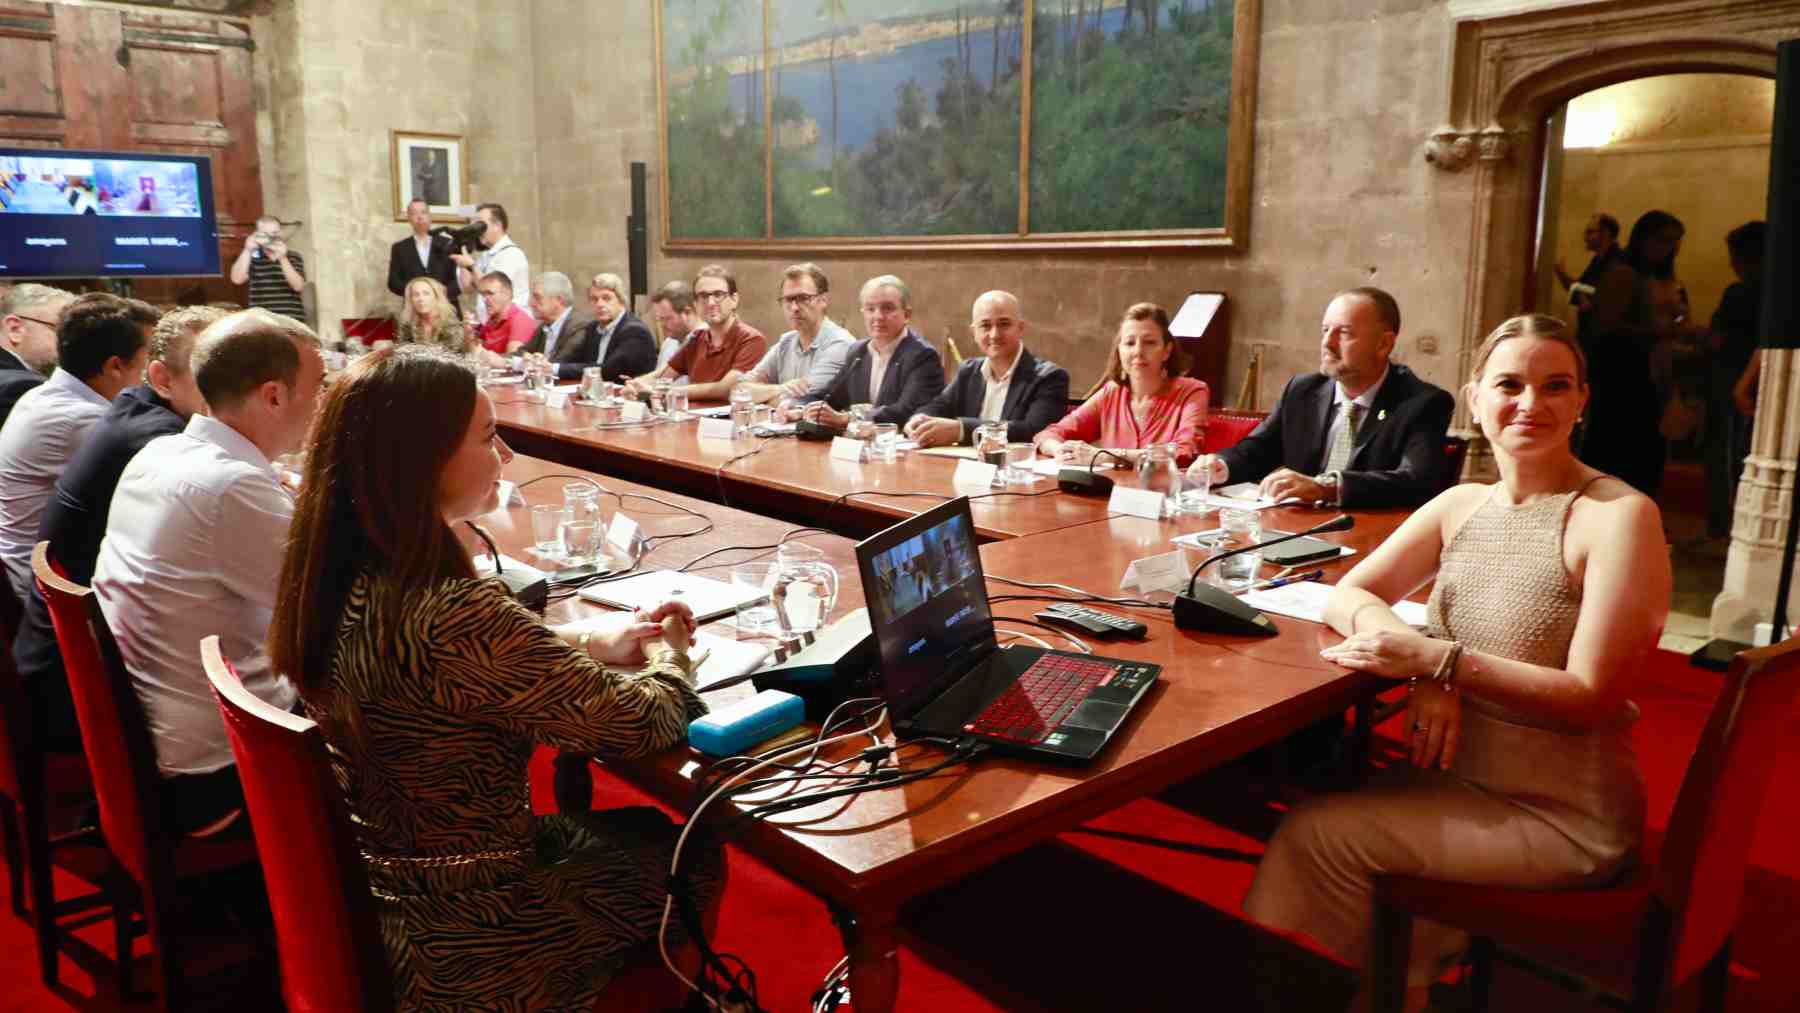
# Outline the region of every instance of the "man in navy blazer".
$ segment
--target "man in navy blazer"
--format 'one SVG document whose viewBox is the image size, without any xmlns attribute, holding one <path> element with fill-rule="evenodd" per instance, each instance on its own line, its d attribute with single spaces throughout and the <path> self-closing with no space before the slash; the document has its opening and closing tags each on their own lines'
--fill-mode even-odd
<svg viewBox="0 0 1800 1013">
<path fill-rule="evenodd" d="M 870 279 L 861 289 L 860 304 L 868 337 L 853 345 L 837 378 L 825 392 L 809 395 L 799 400 L 805 420 L 841 429 L 849 423 L 848 407 L 855 404 L 874 404 L 873 422 L 902 424 L 944 388 L 943 366 L 936 349 L 911 328 L 910 290 L 897 276 L 883 275 Z"/>
<path fill-rule="evenodd" d="M 1358 508 L 1406 506 L 1424 502 L 1448 485 L 1445 435 L 1455 405 L 1451 395 L 1389 359 L 1400 328 L 1399 308 L 1391 295 L 1377 288 L 1361 287 L 1338 294 L 1327 307 L 1322 323 L 1320 372 L 1294 378 L 1284 390 L 1274 411 L 1237 444 L 1214 455 L 1200 457 L 1189 469 L 1210 468 L 1213 483 L 1260 481 L 1261 494 L 1278 500 L 1291 497 Z M 1334 446 L 1343 448 L 1338 461 L 1332 460 Z"/>
<path fill-rule="evenodd" d="M 1005 420 L 1008 442 L 1026 442 L 1068 412 L 1068 371 L 1051 361 L 1036 358 L 1022 345 L 1026 326 L 1018 299 L 1009 292 L 997 290 L 985 293 L 974 302 L 970 330 L 985 355 L 965 361 L 947 387 L 924 406 L 906 425 L 906 434 L 924 447 L 972 443 L 975 429 L 982 421 Z"/>
<path fill-rule="evenodd" d="M 627 309 L 626 284 L 617 274 L 603 272 L 595 275 L 588 290 L 589 301 L 593 308 L 593 318 L 570 343 L 567 362 L 576 364 L 573 376 L 579 376 L 584 367 L 598 365 L 606 382 L 620 383 L 656 369 L 658 354 L 657 344 L 647 324 Z"/>
<path fill-rule="evenodd" d="M 412 230 L 409 236 L 397 241 L 391 246 L 387 285 L 392 294 L 404 297 L 406 285 L 419 276 L 430 277 L 443 285 L 452 307 L 458 304 L 459 290 L 456 265 L 450 258 L 449 240 L 430 235 L 431 219 L 429 208 L 422 199 L 415 198 L 407 204 L 407 215 Z"/>
</svg>

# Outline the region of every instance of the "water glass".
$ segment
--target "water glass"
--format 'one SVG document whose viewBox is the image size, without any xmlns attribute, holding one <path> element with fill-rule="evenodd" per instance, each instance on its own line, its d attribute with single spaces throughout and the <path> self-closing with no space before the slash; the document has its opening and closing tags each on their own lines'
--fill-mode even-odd
<svg viewBox="0 0 1800 1013">
<path fill-rule="evenodd" d="M 823 551 L 806 543 L 795 541 L 782 544 L 777 551 L 778 580 L 783 592 L 782 599 L 791 631 L 802 633 L 818 629 L 831 614 L 838 593 L 839 577 L 836 569 L 825 561 Z"/>
<path fill-rule="evenodd" d="M 1203 514 L 1211 509 L 1208 499 L 1210 493 L 1211 479 L 1210 470 L 1204 466 L 1187 472 L 1183 477 L 1182 490 L 1179 499 L 1179 513 L 1193 515 Z"/>
<path fill-rule="evenodd" d="M 779 619 L 771 596 L 775 589 L 779 563 L 747 563 L 731 569 L 731 583 L 741 587 L 758 589 L 765 594 L 764 598 L 738 606 L 734 615 L 738 639 L 752 639 L 762 637 L 778 637 L 781 631 Z"/>
<path fill-rule="evenodd" d="M 552 554 L 561 551 L 561 526 L 572 518 L 572 514 L 565 505 L 551 504 L 538 504 L 531 508 L 532 527 L 534 539 L 534 548 L 541 553 Z"/>
<path fill-rule="evenodd" d="M 582 400 L 590 402 L 598 402 L 606 398 L 605 385 L 602 368 L 596 366 L 583 368 L 579 395 Z"/>
<path fill-rule="evenodd" d="M 609 426 L 618 424 L 622 420 L 623 408 L 622 403 L 616 399 L 602 401 L 598 406 L 598 416 L 596 422 L 598 426 Z"/>
<path fill-rule="evenodd" d="M 1030 485 L 1036 477 L 1032 469 L 1035 456 L 1035 445 L 1028 442 L 1007 444 L 1005 450 L 1004 480 L 1010 485 Z"/>
<path fill-rule="evenodd" d="M 573 566 L 598 561 L 602 552 L 603 530 L 599 522 L 592 520 L 569 520 L 561 524 L 561 539 L 564 556 Z"/>
<path fill-rule="evenodd" d="M 1253 545 L 1260 540 L 1260 516 L 1257 511 L 1227 509 L 1220 512 L 1221 535 L 1217 547 L 1220 552 L 1230 551 Z M 1222 560 L 1214 566 L 1215 578 L 1221 585 L 1233 590 L 1245 587 L 1257 580 L 1261 567 L 1261 551 L 1248 551 Z"/>
<path fill-rule="evenodd" d="M 590 521 L 603 526 L 603 520 L 600 503 L 600 489 L 590 482 L 568 482 L 563 487 L 564 504 L 570 513 L 570 521 Z"/>
<path fill-rule="evenodd" d="M 650 410 L 656 414 L 663 414 L 667 413 L 668 396 L 674 385 L 669 378 L 659 378 L 654 381 Z"/>
<path fill-rule="evenodd" d="M 689 402 L 688 389 L 684 386 L 672 386 L 668 393 L 667 398 L 668 413 L 671 421 L 682 421 L 687 419 Z"/>
<path fill-rule="evenodd" d="M 767 427 L 773 422 L 773 407 L 765 403 L 753 405 L 751 410 L 753 427 Z"/>
<path fill-rule="evenodd" d="M 875 408 L 871 403 L 853 404 L 850 408 L 850 420 L 845 434 L 848 438 L 867 440 L 872 434 L 871 426 Z"/>
<path fill-rule="evenodd" d="M 871 462 L 893 464 L 897 458 L 897 448 L 900 438 L 897 423 L 880 423 L 874 425 L 869 458 Z"/>
<path fill-rule="evenodd" d="M 523 367 L 521 388 L 523 400 L 542 404 L 545 400 L 543 377 L 534 363 L 526 362 Z"/>
<path fill-rule="evenodd" d="M 997 486 L 1005 484 L 1004 471 L 1006 466 L 1007 428 L 1005 422 L 985 421 L 976 427 L 973 439 L 973 444 L 979 461 L 996 466 L 996 470 L 993 484 Z"/>
</svg>

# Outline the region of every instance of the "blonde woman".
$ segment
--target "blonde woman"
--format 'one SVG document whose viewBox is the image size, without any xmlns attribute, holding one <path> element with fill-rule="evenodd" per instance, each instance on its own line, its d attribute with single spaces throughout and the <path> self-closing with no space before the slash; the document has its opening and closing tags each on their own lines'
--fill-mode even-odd
<svg viewBox="0 0 1800 1013">
<path fill-rule="evenodd" d="M 422 276 L 407 283 L 404 297 L 405 305 L 397 331 L 395 344 L 424 344 L 439 347 L 458 354 L 465 352 L 470 347 L 465 329 L 442 284 L 434 279 Z M 383 347 L 387 342 L 377 342 L 375 348 Z"/>
</svg>

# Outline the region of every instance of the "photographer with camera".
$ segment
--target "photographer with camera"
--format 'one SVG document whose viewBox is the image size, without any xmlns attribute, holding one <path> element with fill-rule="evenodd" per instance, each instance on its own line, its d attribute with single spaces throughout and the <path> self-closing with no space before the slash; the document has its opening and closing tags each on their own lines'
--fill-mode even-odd
<svg viewBox="0 0 1800 1013">
<path fill-rule="evenodd" d="M 390 291 L 397 296 L 405 297 L 406 287 L 415 278 L 428 277 L 442 284 L 451 304 L 456 305 L 459 293 L 456 265 L 450 258 L 453 247 L 452 233 L 447 230 L 432 234 L 430 209 L 423 198 L 415 198 L 407 204 L 407 215 L 412 234 L 391 246 L 387 285 Z"/>
<path fill-rule="evenodd" d="M 249 285 L 248 306 L 263 308 L 304 322 L 305 317 L 301 294 L 306 282 L 303 258 L 299 253 L 289 249 L 284 238 L 282 223 L 273 215 L 258 217 L 256 232 L 246 239 L 244 248 L 230 269 L 230 279 L 233 285 Z"/>
<path fill-rule="evenodd" d="M 481 252 L 478 256 L 467 253 L 467 244 L 461 244 L 451 258 L 458 266 L 457 280 L 464 290 L 474 289 L 478 280 L 493 272 L 504 273 L 511 282 L 513 301 L 523 310 L 529 310 L 529 263 L 525 253 L 507 234 L 508 220 L 505 209 L 500 204 L 488 202 L 477 205 L 476 220 L 484 227 L 480 237 Z M 477 300 L 475 316 L 478 324 L 485 324 L 490 316 L 486 300 Z M 472 230 L 458 230 L 458 239 Z"/>
</svg>

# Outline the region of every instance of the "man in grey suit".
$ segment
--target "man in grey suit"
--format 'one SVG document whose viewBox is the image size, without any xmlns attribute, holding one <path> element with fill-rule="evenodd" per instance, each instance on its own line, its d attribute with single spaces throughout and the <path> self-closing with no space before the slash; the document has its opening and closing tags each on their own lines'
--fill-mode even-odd
<svg viewBox="0 0 1800 1013">
<path fill-rule="evenodd" d="M 556 365 L 558 378 L 580 377 L 581 368 L 593 362 L 580 360 L 580 337 L 594 318 L 591 311 L 574 306 L 572 284 L 564 273 L 551 271 L 542 273 L 531 280 L 530 309 L 539 322 L 539 326 L 531 341 L 521 348 L 521 353 L 542 355 Z"/>
</svg>

